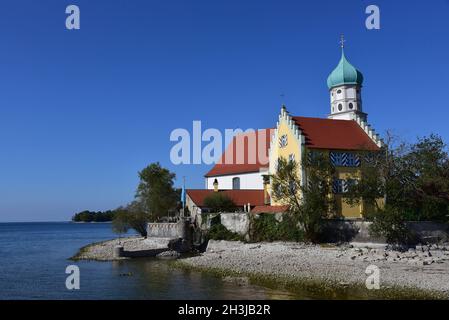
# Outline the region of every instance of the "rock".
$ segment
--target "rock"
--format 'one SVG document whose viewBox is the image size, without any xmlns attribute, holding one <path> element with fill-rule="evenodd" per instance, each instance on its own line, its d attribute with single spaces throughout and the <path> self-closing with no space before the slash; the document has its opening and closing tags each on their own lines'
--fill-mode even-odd
<svg viewBox="0 0 449 320">
<path fill-rule="evenodd" d="M 373 255 L 372 259 L 374 260 L 372 261 L 383 261 L 387 259 L 382 255 L 380 254 L 375 254 L 377 255 Z"/>
<path fill-rule="evenodd" d="M 176 238 L 178 239 L 171 239 L 168 244 L 168 248 L 172 250 L 173 251 L 181 252 L 181 253 L 185 252 L 189 252 L 192 249 L 190 244 L 185 240 L 180 238 Z"/>
<path fill-rule="evenodd" d="M 424 258 L 423 264 L 425 265 L 429 265 L 433 263 L 434 262 L 433 258 L 426 258 L 425 260 Z"/>
<path fill-rule="evenodd" d="M 179 257 L 180 257 L 180 253 L 177 253 L 179 252 L 172 250 L 168 250 L 170 251 L 165 251 L 156 255 L 157 258 L 166 259 L 175 259 Z"/>
<path fill-rule="evenodd" d="M 420 266 L 424 265 L 424 262 L 422 260 L 416 259 L 410 259 L 412 260 L 408 260 L 408 263 L 415 265 Z"/>
<path fill-rule="evenodd" d="M 387 260 L 389 262 L 397 262 L 397 258 L 392 257 L 388 257 Z"/>
</svg>

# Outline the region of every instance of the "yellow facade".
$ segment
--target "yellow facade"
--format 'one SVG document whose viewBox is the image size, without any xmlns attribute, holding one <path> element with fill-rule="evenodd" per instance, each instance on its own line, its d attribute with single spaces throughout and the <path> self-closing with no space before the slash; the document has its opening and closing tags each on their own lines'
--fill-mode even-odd
<svg viewBox="0 0 449 320">
<path fill-rule="evenodd" d="M 274 147 L 276 148 L 273 159 L 270 158 L 270 163 L 277 163 L 279 158 L 289 159 L 290 155 L 293 155 L 295 160 L 298 164 L 299 170 L 298 174 L 301 179 L 301 169 L 302 165 L 301 160 L 301 143 L 294 134 L 291 129 L 286 122 L 282 121 L 279 125 L 277 135 L 278 138 L 284 135 L 287 135 L 287 140 L 288 142 L 286 146 L 282 148 L 279 147 L 278 139 L 274 141 Z M 284 203 L 276 202 L 273 198 L 271 201 L 271 205 L 275 206 L 277 205 L 281 205 Z"/>
<path fill-rule="evenodd" d="M 301 142 L 297 137 L 288 122 L 281 119 L 278 126 L 277 131 L 272 146 L 276 150 L 272 150 L 270 154 L 270 164 L 271 172 L 274 172 L 274 163 L 276 163 L 280 157 L 287 159 L 292 155 L 298 164 L 299 171 L 298 174 L 300 179 L 303 173 L 302 168 L 302 156 L 304 152 Z M 375 208 L 368 208 L 362 204 L 351 206 L 344 201 L 344 194 L 335 194 L 336 206 L 336 215 L 351 219 L 358 218 L 362 218 L 364 212 L 371 211 Z M 357 179 L 360 175 L 360 169 L 356 167 L 335 167 L 336 171 L 335 178 L 342 179 Z M 279 138 L 284 135 L 287 135 L 287 145 L 281 148 L 279 145 Z M 271 198 L 271 205 L 275 206 L 284 204 L 282 202 L 278 202 Z M 332 150 L 321 150 L 328 154 Z M 383 201 L 379 200 L 379 204 Z"/>
</svg>

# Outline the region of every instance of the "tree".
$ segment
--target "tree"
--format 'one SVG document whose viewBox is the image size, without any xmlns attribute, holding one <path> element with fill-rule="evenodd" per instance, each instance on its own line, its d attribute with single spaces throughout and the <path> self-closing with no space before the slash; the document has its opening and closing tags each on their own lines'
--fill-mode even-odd
<svg viewBox="0 0 449 320">
<path fill-rule="evenodd" d="M 139 211 L 144 212 L 149 214 L 150 219 L 154 221 L 158 218 L 167 215 L 167 213 L 177 207 L 180 196 L 180 190 L 173 187 L 176 175 L 167 169 L 161 167 L 159 163 L 153 163 L 148 166 L 139 172 L 140 181 L 137 190 L 136 197 L 139 204 Z"/>
<path fill-rule="evenodd" d="M 125 208 L 121 208 L 117 209 L 113 222 L 113 231 L 117 233 L 126 233 L 130 228 L 133 229 L 143 237 L 147 238 L 147 226 L 150 221 L 150 215 L 144 211 L 142 207 L 140 202 L 134 201 Z"/>
<path fill-rule="evenodd" d="M 449 159 L 447 146 L 439 136 L 433 134 L 428 137 L 419 138 L 417 142 L 410 147 L 410 152 L 404 157 L 404 161 L 407 165 L 413 178 L 410 182 L 414 192 L 413 193 L 412 203 L 415 209 L 415 217 L 420 220 L 449 221 Z"/>
<path fill-rule="evenodd" d="M 433 135 L 429 137 L 421 138 L 415 144 L 396 143 L 396 138 L 387 132 L 388 146 L 381 151 L 367 156 L 365 151 L 359 155 L 365 160 L 360 168 L 360 176 L 357 183 L 350 186 L 346 198 L 346 202 L 352 205 L 363 201 L 366 207 L 375 208 L 371 213 L 365 213 L 365 217 L 372 222 L 371 230 L 375 234 L 386 237 L 387 241 L 394 244 L 408 243 L 413 240 L 407 226 L 407 221 L 414 220 L 429 220 L 448 221 L 449 205 L 449 162 L 446 147 L 440 137 Z M 384 198 L 383 206 L 378 205 L 379 198 Z"/>
<path fill-rule="evenodd" d="M 207 196 L 204 200 L 204 206 L 208 208 L 209 208 L 212 213 L 227 212 L 231 212 L 235 211 L 236 207 L 236 205 L 230 197 L 225 194 L 218 192 L 214 192 Z"/>
<path fill-rule="evenodd" d="M 294 161 L 288 161 L 283 158 L 279 158 L 277 172 L 272 177 L 272 195 L 275 200 L 288 205 L 288 214 L 303 228 L 305 239 L 314 242 L 318 242 L 320 237 L 323 225 L 325 219 L 329 217 L 335 208 L 335 202 L 332 191 L 332 180 L 335 170 L 323 152 L 312 152 L 308 151 L 306 155 L 307 160 L 303 162 L 304 170 L 306 174 L 304 186 L 301 182 L 299 174 L 299 165 Z"/>
<path fill-rule="evenodd" d="M 128 211 L 124 208 L 120 207 L 114 211 L 116 212 L 113 220 L 112 221 L 112 228 L 113 232 L 119 234 L 119 239 L 122 234 L 123 234 L 127 233 L 130 227 L 128 215 Z"/>
<path fill-rule="evenodd" d="M 79 222 L 101 222 L 112 221 L 115 212 L 110 210 L 102 212 L 101 211 L 95 212 L 86 210 L 81 212 L 77 213 L 72 217 L 72 221 Z"/>
</svg>

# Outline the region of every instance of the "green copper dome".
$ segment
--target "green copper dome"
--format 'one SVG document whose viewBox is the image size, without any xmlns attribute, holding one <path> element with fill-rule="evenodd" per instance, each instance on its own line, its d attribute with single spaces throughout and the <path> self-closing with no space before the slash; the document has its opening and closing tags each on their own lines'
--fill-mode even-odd
<svg viewBox="0 0 449 320">
<path fill-rule="evenodd" d="M 349 63 L 344 54 L 344 52 L 342 49 L 342 55 L 339 63 L 329 76 L 327 80 L 327 84 L 330 89 L 336 86 L 347 84 L 359 85 L 361 86 L 363 82 L 363 76 L 361 72 L 357 70 L 354 66 Z"/>
</svg>

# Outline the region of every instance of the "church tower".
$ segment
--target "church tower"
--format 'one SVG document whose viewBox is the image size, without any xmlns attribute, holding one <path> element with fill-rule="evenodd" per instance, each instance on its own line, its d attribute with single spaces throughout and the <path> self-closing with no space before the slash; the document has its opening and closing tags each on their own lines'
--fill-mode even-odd
<svg viewBox="0 0 449 320">
<path fill-rule="evenodd" d="M 342 53 L 341 58 L 337 66 L 328 77 L 327 84 L 330 92 L 331 112 L 328 117 L 329 119 L 350 120 L 355 120 L 357 115 L 359 116 L 361 120 L 366 121 L 367 114 L 363 112 L 362 106 L 361 89 L 362 89 L 363 77 L 362 73 L 349 63 L 345 56 L 344 49 L 344 43 L 345 41 L 342 35 L 341 44 L 341 49 Z"/>
</svg>

